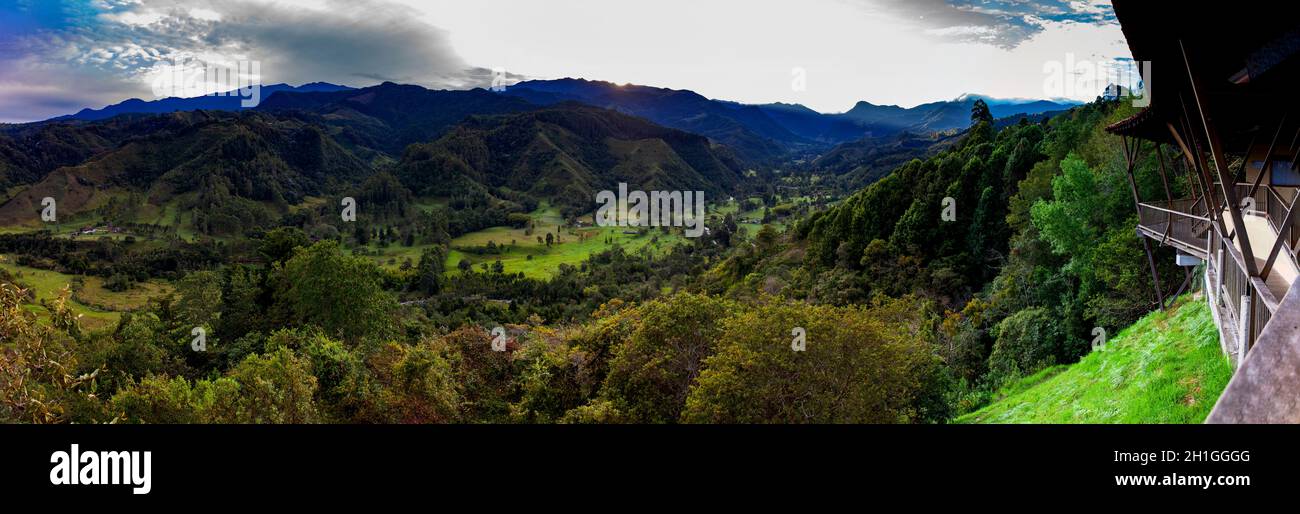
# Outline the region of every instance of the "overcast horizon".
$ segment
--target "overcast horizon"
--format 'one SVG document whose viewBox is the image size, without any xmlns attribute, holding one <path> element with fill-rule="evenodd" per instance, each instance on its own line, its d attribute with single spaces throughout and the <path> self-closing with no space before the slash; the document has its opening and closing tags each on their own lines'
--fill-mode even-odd
<svg viewBox="0 0 1300 514">
<path fill-rule="evenodd" d="M 690 90 L 711 98 L 747 103 L 798 103 L 824 113 L 844 112 L 860 101 L 906 107 L 973 94 L 997 98 L 1091 100 L 1106 85 L 1104 78 L 1054 94 L 1043 87 L 1047 63 L 1079 61 L 1121 67 L 1130 56 L 1108 2 L 997 2 L 873 0 L 816 0 L 794 4 L 772 0 L 701 2 L 670 0 L 655 3 L 562 1 L 542 3 L 385 0 L 325 1 L 90 0 L 46 2 L 6 0 L 0 3 L 0 66 L 9 71 L 0 80 L 0 122 L 29 122 L 117 103 L 130 98 L 159 99 L 150 86 L 176 62 L 197 61 L 230 66 L 239 61 L 258 61 L 261 84 L 327 82 L 361 88 L 389 80 L 439 89 L 464 89 L 490 86 L 494 70 L 504 70 L 512 80 L 574 78 Z"/>
</svg>

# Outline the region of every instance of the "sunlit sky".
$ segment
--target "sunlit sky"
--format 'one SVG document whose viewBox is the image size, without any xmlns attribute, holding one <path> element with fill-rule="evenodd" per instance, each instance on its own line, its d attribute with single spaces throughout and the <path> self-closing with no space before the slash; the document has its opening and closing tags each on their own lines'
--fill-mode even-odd
<svg viewBox="0 0 1300 514">
<path fill-rule="evenodd" d="M 1003 98 L 1095 98 L 1105 80 L 1062 89 L 1047 87 L 1050 62 L 1105 66 L 1130 57 L 1108 1 L 777 0 L 495 0 L 277 0 L 0 0 L 0 121 L 33 121 L 132 98 L 156 99 L 152 81 L 173 63 L 197 61 L 230 65 L 238 61 L 259 61 L 263 84 L 323 81 L 361 87 L 388 80 L 440 88 L 487 87 L 495 68 L 505 69 L 513 79 L 576 77 L 694 90 L 708 97 L 751 103 L 783 102 L 803 104 L 823 112 L 843 112 L 859 101 L 907 106 L 974 93 Z M 796 87 L 795 69 L 802 70 L 804 88 Z"/>
</svg>

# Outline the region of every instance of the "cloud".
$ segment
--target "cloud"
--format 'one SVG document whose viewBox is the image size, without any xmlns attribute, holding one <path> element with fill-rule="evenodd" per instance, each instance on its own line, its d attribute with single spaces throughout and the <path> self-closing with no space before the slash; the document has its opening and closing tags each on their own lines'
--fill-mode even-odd
<svg viewBox="0 0 1300 514">
<path fill-rule="evenodd" d="M 0 96 L 23 95 L 22 104 L 12 98 L 0 100 L 0 120 L 34 120 L 69 112 L 69 105 L 98 107 L 133 96 L 152 100 L 151 78 L 175 64 L 196 61 L 230 67 L 241 61 L 259 61 L 262 82 L 299 84 L 318 80 L 362 87 L 380 81 L 414 83 L 436 88 L 462 88 L 486 85 L 484 70 L 470 66 L 457 55 L 446 34 L 411 7 L 382 0 L 333 0 L 311 3 L 258 0 L 95 0 L 91 2 L 23 2 L 0 9 L 0 27 L 10 34 L 0 37 L 0 65 L 13 72 L 0 81 Z"/>
<path fill-rule="evenodd" d="M 1101 25 L 1116 24 L 1109 0 L 1043 0 L 1039 1 L 1017 0 L 854 0 L 860 7 L 869 12 L 896 18 L 920 28 L 926 35 L 949 41 L 983 43 L 1011 50 L 1043 31 L 1048 24 L 1067 22 Z"/>
</svg>

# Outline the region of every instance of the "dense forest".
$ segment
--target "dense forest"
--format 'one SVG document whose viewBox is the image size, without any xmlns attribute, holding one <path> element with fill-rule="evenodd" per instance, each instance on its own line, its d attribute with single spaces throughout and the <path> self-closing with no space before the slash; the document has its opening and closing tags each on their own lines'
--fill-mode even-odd
<svg viewBox="0 0 1300 514">
<path fill-rule="evenodd" d="M 738 161 L 703 139 L 603 111 L 572 106 L 472 120 L 427 143 L 414 144 L 371 175 L 342 143 L 298 119 L 259 114 L 156 117 L 173 125 L 176 134 L 125 142 L 127 160 L 181 146 L 212 157 L 209 171 L 183 166 L 153 178 L 193 208 L 197 237 L 179 237 L 176 225 L 136 224 L 118 203 L 95 208 L 136 233 L 167 239 L 166 245 L 142 245 L 129 238 L 68 239 L 41 232 L 0 234 L 0 252 L 24 267 L 103 279 L 111 289 L 162 279 L 175 286 L 106 328 L 87 330 L 69 304 L 73 289 L 37 298 L 23 275 L 0 268 L 0 420 L 21 422 L 278 423 L 526 422 L 531 423 L 823 422 L 942 423 L 984 405 L 999 386 L 1054 364 L 1073 363 L 1088 352 L 1093 327 L 1117 331 L 1156 307 L 1138 238 L 1121 153 L 1101 127 L 1132 113 L 1125 102 L 1099 100 L 1050 118 L 998 124 L 977 101 L 970 130 L 939 145 L 912 144 L 919 156 L 841 200 L 820 196 L 808 203 L 779 205 L 772 185 L 815 184 L 816 163 L 779 177 L 758 175 L 742 184 Z M 734 214 L 712 216 L 708 235 L 655 250 L 611 247 L 541 279 L 504 271 L 501 261 L 449 266 L 449 251 L 491 254 L 504 240 L 471 249 L 450 244 L 454 237 L 492 226 L 534 227 L 527 215 L 542 198 L 579 198 L 620 178 L 620 172 L 660 185 L 735 192 L 787 221 L 746 230 Z M 365 253 L 376 244 L 418 248 L 418 257 L 399 266 L 380 266 Z M 309 155 L 356 176 L 356 187 L 307 173 Z M 331 213 L 345 193 L 368 206 L 359 223 L 350 226 Z M 1138 186 L 1146 196 L 1160 187 L 1152 162 L 1138 167 Z M 618 146 L 595 143 L 609 137 L 658 143 L 620 155 Z M 203 146 L 205 133 L 234 131 L 222 146 Z M 271 166 L 223 166 L 248 160 L 241 155 L 269 157 Z M 581 214 L 580 203 L 559 203 L 566 220 Z M 511 167 L 538 171 L 536 175 L 491 174 Z M 26 170 L 48 169 L 52 155 L 25 165 Z M 429 194 L 448 199 L 436 206 L 416 206 Z M 855 170 L 840 156 L 831 175 Z M 1174 273 L 1172 256 L 1160 254 L 1157 263 Z M 116 184 L 137 175 L 105 175 Z M 545 189 L 566 183 L 578 191 Z M 304 205 L 306 196 L 330 199 Z"/>
</svg>

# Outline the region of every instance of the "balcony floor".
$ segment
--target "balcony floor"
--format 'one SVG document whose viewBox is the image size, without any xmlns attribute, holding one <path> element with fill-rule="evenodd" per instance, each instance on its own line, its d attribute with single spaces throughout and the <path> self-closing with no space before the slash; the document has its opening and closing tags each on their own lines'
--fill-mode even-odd
<svg viewBox="0 0 1300 514">
<path fill-rule="evenodd" d="M 1264 217 L 1252 215 L 1243 215 L 1243 219 L 1258 269 L 1262 269 L 1278 235 Z M 1285 297 L 1291 286 L 1300 275 L 1300 271 L 1283 246 L 1279 253 L 1272 270 L 1266 281 L 1275 298 L 1280 300 Z M 1223 219 L 1229 232 L 1236 230 L 1231 217 L 1225 213 Z M 1239 238 L 1236 246 L 1240 252 L 1241 247 Z"/>
<path fill-rule="evenodd" d="M 1208 237 L 1204 233 L 1199 237 L 1192 235 L 1190 230 L 1186 230 L 1183 225 L 1175 224 L 1175 228 L 1170 231 L 1168 222 L 1158 222 L 1147 224 L 1139 225 L 1140 229 L 1150 238 L 1156 242 L 1175 247 L 1179 250 L 1203 259 L 1206 258 L 1206 250 L 1208 246 Z"/>
</svg>

